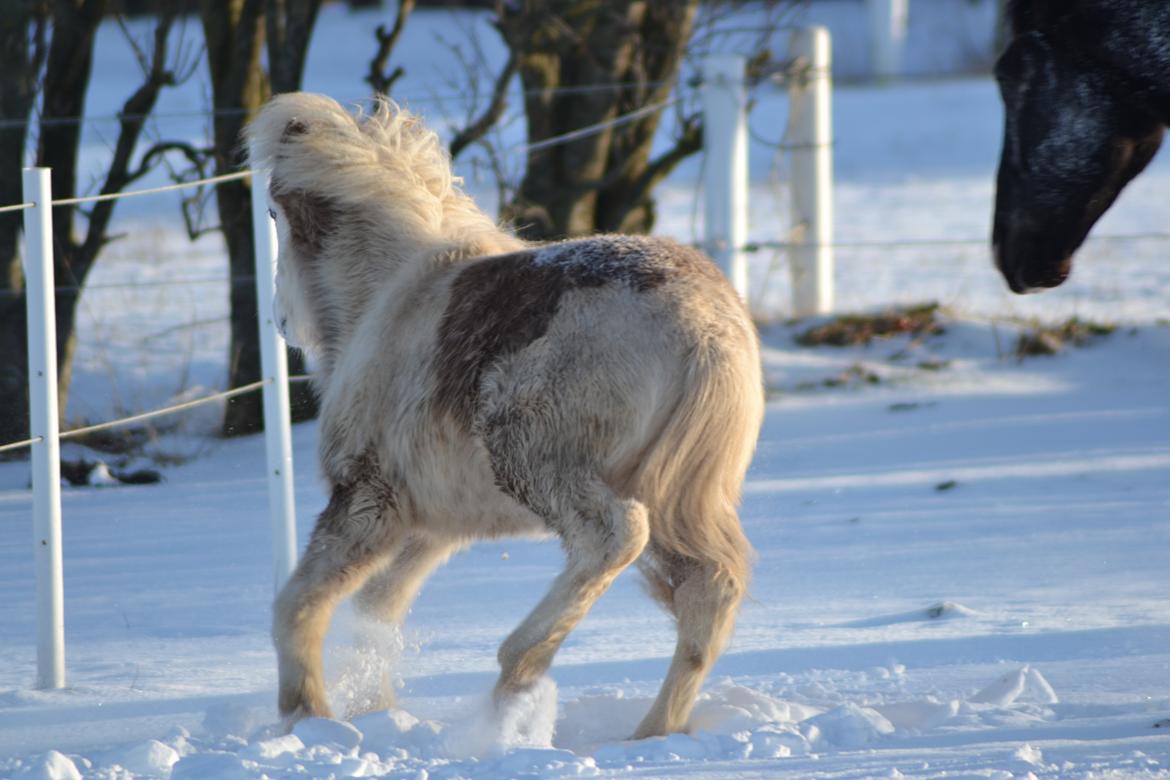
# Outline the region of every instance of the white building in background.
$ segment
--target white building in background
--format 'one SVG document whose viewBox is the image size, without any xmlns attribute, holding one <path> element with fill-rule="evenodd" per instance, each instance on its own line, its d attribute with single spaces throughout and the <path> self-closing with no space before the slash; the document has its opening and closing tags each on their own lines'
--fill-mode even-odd
<svg viewBox="0 0 1170 780">
<path fill-rule="evenodd" d="M 840 79 L 895 79 L 902 76 L 938 76 L 988 71 L 995 58 L 997 11 L 999 0 L 810 0 L 799 4 L 792 17 L 793 24 L 814 24 L 828 26 L 833 39 L 834 77 Z"/>
</svg>

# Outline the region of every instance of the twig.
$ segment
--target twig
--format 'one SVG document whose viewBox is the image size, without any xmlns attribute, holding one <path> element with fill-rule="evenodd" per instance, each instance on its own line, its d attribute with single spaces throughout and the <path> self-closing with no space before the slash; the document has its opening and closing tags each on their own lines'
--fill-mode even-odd
<svg viewBox="0 0 1170 780">
<path fill-rule="evenodd" d="M 504 67 L 497 76 L 494 86 L 491 101 L 481 115 L 464 128 L 458 131 L 449 144 L 450 157 L 455 158 L 468 146 L 480 140 L 499 122 L 507 107 L 507 89 L 518 68 L 518 60 L 514 51 L 510 50 L 508 59 Z"/>
<path fill-rule="evenodd" d="M 401 66 L 386 74 L 386 68 L 392 52 L 400 38 L 407 20 L 415 6 L 415 0 L 400 0 L 394 24 L 388 33 L 384 25 L 379 25 L 375 31 L 375 35 L 378 42 L 378 50 L 371 62 L 366 80 L 377 94 L 387 95 L 395 82 L 405 73 Z"/>
</svg>

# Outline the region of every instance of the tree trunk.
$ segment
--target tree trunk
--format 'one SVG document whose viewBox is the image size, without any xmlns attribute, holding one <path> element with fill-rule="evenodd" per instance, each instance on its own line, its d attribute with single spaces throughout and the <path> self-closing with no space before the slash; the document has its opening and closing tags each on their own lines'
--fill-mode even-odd
<svg viewBox="0 0 1170 780">
<path fill-rule="evenodd" d="M 227 3 L 203 0 L 201 8 L 213 94 L 216 173 L 238 171 L 245 161 L 241 144 L 243 129 L 270 93 L 260 60 L 265 38 L 265 0 L 233 0 Z M 232 181 L 217 185 L 217 209 L 228 252 L 231 281 L 230 303 L 229 387 L 238 387 L 260 379 L 260 355 L 255 261 L 250 204 L 250 182 Z M 275 29 L 284 44 L 269 55 L 282 79 L 301 76 L 308 35 L 319 3 L 301 3 L 291 0 L 293 22 Z M 258 391 L 229 399 L 221 431 L 225 437 L 253 433 L 263 429 L 262 394 Z M 294 421 L 308 419 L 316 415 L 317 405 L 311 388 L 301 382 L 290 386 L 291 415 Z M 300 351 L 288 351 L 290 374 L 304 374 L 305 364 Z M 286 12 L 286 2 L 272 0 L 274 14 Z"/>
<path fill-rule="evenodd" d="M 57 0 L 53 6 L 53 31 L 48 53 L 42 99 L 43 112 L 38 142 L 37 165 L 52 168 L 51 183 L 54 200 L 76 197 L 77 168 L 82 126 L 80 122 L 66 121 L 83 115 L 93 63 L 93 45 L 97 29 L 106 10 L 106 0 L 88 0 L 79 3 Z M 55 282 L 58 288 L 66 288 L 56 294 L 57 357 L 59 410 L 65 410 L 71 376 L 72 360 L 76 340 L 73 327 L 80 290 L 96 257 L 97 245 L 90 251 L 75 239 L 73 220 L 76 206 L 55 207 L 53 219 Z"/>
<path fill-rule="evenodd" d="M 47 11 L 42 2 L 23 1 L 8 3 L 0 17 L 0 80 L 0 172 L 0 206 L 22 202 L 22 178 L 15 173 L 23 167 L 29 119 L 36 94 L 36 84 L 44 54 L 44 33 Z M 22 211 L 0 214 L 0 443 L 22 440 L 28 437 L 28 399 L 26 302 L 18 247 L 23 217 Z"/>
<path fill-rule="evenodd" d="M 226 3 L 204 0 L 201 9 L 213 95 L 216 173 L 221 174 L 237 171 L 244 162 L 240 142 L 242 129 L 267 96 L 267 87 L 259 64 L 264 36 L 263 0 L 234 0 Z M 250 185 L 242 180 L 217 184 L 216 194 L 218 214 L 229 256 L 231 340 L 229 350 L 229 388 L 257 381 L 260 376 L 254 253 L 250 209 Z M 222 431 L 227 436 L 251 433 L 262 429 L 262 400 L 259 391 L 231 398 L 226 409 Z"/>
<path fill-rule="evenodd" d="M 276 94 L 300 90 L 308 46 L 322 0 L 269 0 L 267 18 L 269 70 L 272 92 Z"/>
<path fill-rule="evenodd" d="M 530 144 L 578 129 L 610 121 L 630 111 L 664 101 L 669 96 L 693 27 L 698 0 L 651 0 L 599 3 L 580 0 L 560 0 L 548 3 L 526 2 L 521 7 L 505 6 L 500 19 L 501 34 L 518 59 L 524 94 Z M 652 188 L 685 155 L 673 150 L 657 162 L 650 159 L 651 143 L 662 114 L 659 110 L 637 120 L 580 139 L 529 152 L 524 179 L 507 213 L 527 239 L 546 240 L 608 231 L 647 232 L 654 223 Z M 690 151 L 699 149 L 698 128 L 691 128 L 683 140 Z"/>
</svg>

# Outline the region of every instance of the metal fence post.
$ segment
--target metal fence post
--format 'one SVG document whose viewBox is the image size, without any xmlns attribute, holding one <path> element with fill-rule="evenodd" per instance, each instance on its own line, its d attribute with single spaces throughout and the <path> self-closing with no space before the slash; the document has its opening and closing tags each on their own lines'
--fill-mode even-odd
<svg viewBox="0 0 1170 780">
<path fill-rule="evenodd" d="M 879 80 L 888 80 L 897 77 L 901 70 L 908 28 L 909 0 L 868 0 L 868 10 L 871 32 L 871 55 L 873 76 Z"/>
<path fill-rule="evenodd" d="M 296 526 L 286 345 L 274 322 L 273 305 L 278 248 L 275 224 L 268 214 L 268 173 L 263 171 L 253 171 L 251 199 L 260 335 L 263 402 L 275 586 L 278 591 L 293 571 L 297 558 Z"/>
<path fill-rule="evenodd" d="M 23 201 L 36 204 L 24 212 L 25 253 L 23 258 L 27 302 L 29 403 L 30 411 L 31 457 L 37 617 L 37 688 L 56 689 L 65 687 L 63 584 L 59 446 L 59 426 L 51 176 L 50 168 L 23 168 L 22 175 Z"/>
<path fill-rule="evenodd" d="M 790 41 L 790 55 L 798 65 L 789 83 L 789 128 L 786 136 L 791 151 L 793 247 L 791 252 L 794 316 L 800 317 L 832 312 L 834 295 L 833 216 L 831 39 L 828 30 L 822 26 L 793 31 Z"/>
<path fill-rule="evenodd" d="M 747 259 L 744 250 L 748 232 L 748 138 L 746 112 L 745 59 L 739 55 L 719 55 L 709 57 L 703 62 L 704 158 L 704 194 L 706 247 L 745 302 L 748 296 Z"/>
</svg>

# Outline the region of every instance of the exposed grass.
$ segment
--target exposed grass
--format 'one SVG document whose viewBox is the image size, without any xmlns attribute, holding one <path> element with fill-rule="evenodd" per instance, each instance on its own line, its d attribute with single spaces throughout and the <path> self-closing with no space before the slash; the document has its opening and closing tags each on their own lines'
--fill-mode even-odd
<svg viewBox="0 0 1170 780">
<path fill-rule="evenodd" d="M 893 308 L 870 314 L 849 314 L 836 317 L 826 323 L 811 328 L 796 336 L 797 343 L 803 346 L 833 346 L 840 347 L 868 345 L 875 339 L 882 339 L 905 335 L 920 337 L 944 333 L 944 329 L 938 318 L 940 306 L 933 301 L 925 304 Z"/>
<path fill-rule="evenodd" d="M 855 363 L 834 375 L 818 381 L 808 381 L 797 384 L 795 390 L 805 392 L 825 388 L 835 388 L 860 385 L 879 385 L 883 380 L 881 376 L 870 369 L 862 363 Z"/>
<path fill-rule="evenodd" d="M 1036 356 L 1048 356 L 1058 354 L 1067 346 L 1085 346 L 1115 332 L 1118 326 L 1112 324 L 1104 324 L 1073 317 L 1065 321 L 1051 325 L 1033 324 L 1021 332 L 1016 342 L 1015 355 L 1019 359 Z"/>
</svg>

